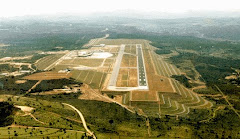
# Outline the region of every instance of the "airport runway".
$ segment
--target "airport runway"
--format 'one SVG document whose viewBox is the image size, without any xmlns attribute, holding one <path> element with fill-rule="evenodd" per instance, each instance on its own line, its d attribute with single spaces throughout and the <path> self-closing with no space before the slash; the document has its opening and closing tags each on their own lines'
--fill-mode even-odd
<svg viewBox="0 0 240 139">
<path fill-rule="evenodd" d="M 144 62 L 143 54 L 142 49 L 142 45 L 140 44 L 138 44 L 136 45 L 137 49 L 137 53 L 138 59 L 137 57 L 138 61 L 138 86 L 142 88 L 148 88 L 147 81 L 146 72 Z"/>
<path fill-rule="evenodd" d="M 138 82 L 138 87 L 116 87 L 117 80 L 119 72 L 121 65 L 122 58 L 125 53 L 124 51 L 125 49 L 125 45 L 121 45 L 119 50 L 118 55 L 116 59 L 115 65 L 114 65 L 113 69 L 108 85 L 108 89 L 113 90 L 121 91 L 132 90 L 148 90 L 148 86 L 146 73 L 144 61 L 142 49 L 142 45 L 141 44 L 137 44 L 137 66 Z"/>
</svg>

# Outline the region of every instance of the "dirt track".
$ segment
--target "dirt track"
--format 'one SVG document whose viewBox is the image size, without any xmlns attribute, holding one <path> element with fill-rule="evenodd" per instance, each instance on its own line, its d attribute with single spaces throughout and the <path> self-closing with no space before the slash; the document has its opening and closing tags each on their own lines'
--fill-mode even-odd
<svg viewBox="0 0 240 139">
<path fill-rule="evenodd" d="M 68 106 L 75 110 L 79 115 L 83 124 L 84 127 L 88 134 L 95 139 L 96 139 L 96 137 L 92 131 L 90 131 L 86 124 L 86 122 L 83 115 L 82 114 L 78 109 L 71 105 L 66 103 L 61 103 Z"/>
</svg>

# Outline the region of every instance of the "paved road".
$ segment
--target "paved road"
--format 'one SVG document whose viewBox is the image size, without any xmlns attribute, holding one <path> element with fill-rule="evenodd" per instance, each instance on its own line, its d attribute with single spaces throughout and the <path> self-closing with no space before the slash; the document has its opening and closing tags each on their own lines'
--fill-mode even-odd
<svg viewBox="0 0 240 139">
<path fill-rule="evenodd" d="M 119 71 L 121 64 L 122 58 L 124 53 L 125 47 L 125 45 L 121 45 L 120 48 L 118 55 L 116 59 L 116 61 L 112 72 L 111 77 L 109 81 L 109 85 L 107 86 L 116 86 L 117 79 L 118 77 Z"/>
<path fill-rule="evenodd" d="M 68 106 L 75 110 L 79 115 L 83 124 L 84 127 L 88 134 L 94 138 L 95 139 L 96 139 L 96 137 L 93 132 L 89 130 L 86 124 L 86 122 L 84 118 L 84 117 L 80 111 L 73 106 L 69 104 L 65 103 L 61 103 Z"/>
</svg>

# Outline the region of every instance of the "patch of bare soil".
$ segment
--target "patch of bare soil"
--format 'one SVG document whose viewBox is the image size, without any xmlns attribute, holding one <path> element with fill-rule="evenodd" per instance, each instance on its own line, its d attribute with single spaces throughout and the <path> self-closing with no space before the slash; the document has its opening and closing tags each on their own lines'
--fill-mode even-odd
<svg viewBox="0 0 240 139">
<path fill-rule="evenodd" d="M 227 76 L 224 78 L 228 80 L 233 79 L 237 79 L 237 76 L 236 75 L 230 75 L 232 76 Z"/>
<path fill-rule="evenodd" d="M 26 80 L 18 80 L 14 82 L 17 84 L 22 84 L 28 81 Z"/>
<path fill-rule="evenodd" d="M 6 47 L 11 45 L 0 43 L 0 47 Z"/>
<path fill-rule="evenodd" d="M 80 95 L 78 99 L 90 100 L 94 100 L 108 102 L 112 102 L 110 101 L 97 92 L 97 90 L 95 90 L 91 89 L 88 85 L 84 84 L 85 85 L 82 85 L 80 89 L 81 89 L 82 94 Z"/>
<path fill-rule="evenodd" d="M 116 95 L 118 96 L 114 97 L 114 100 L 120 103 L 122 103 L 122 95 Z"/>
<path fill-rule="evenodd" d="M 15 105 L 15 107 L 19 108 L 24 112 L 30 113 L 33 109 L 36 109 L 28 106 L 21 106 Z"/>
</svg>

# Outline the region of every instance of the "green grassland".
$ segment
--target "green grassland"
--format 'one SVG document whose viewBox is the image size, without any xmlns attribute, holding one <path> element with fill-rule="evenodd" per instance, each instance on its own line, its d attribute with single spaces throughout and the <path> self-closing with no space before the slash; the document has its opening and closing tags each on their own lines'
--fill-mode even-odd
<svg viewBox="0 0 240 139">
<path fill-rule="evenodd" d="M 91 67 L 97 67 L 101 65 L 103 61 L 103 59 L 87 59 L 81 58 L 77 58 L 73 60 L 69 59 L 71 60 L 64 60 L 58 65 L 70 65 L 71 67 L 71 64 L 74 68 L 74 66 L 76 67 L 80 65 Z"/>
<path fill-rule="evenodd" d="M 55 100 L 56 105 L 60 104 L 57 102 L 65 102 L 73 105 L 82 112 L 91 130 L 93 130 L 96 134 L 96 136 L 108 137 L 114 136 L 118 137 L 119 136 L 131 136 L 133 137 L 142 136 L 144 137 L 146 133 L 146 130 L 144 118 L 137 115 L 126 110 L 115 104 L 96 101 L 92 101 L 82 100 L 70 98 L 65 98 L 68 96 L 60 95 L 55 95 L 54 99 L 50 96 L 38 96 L 38 100 L 42 99 L 49 100 L 49 101 L 43 101 L 46 103 L 50 101 Z M 46 114 L 52 116 L 56 119 L 55 121 L 60 120 L 59 124 L 63 122 L 63 125 L 58 125 L 52 118 L 47 119 L 39 117 L 38 117 L 38 113 L 33 113 L 33 115 L 39 118 L 39 120 L 44 121 L 48 121 L 48 122 L 52 121 L 52 123 L 56 123 L 54 128 L 58 127 L 63 128 L 64 125 L 68 127 L 71 123 L 73 127 L 69 129 L 75 129 L 73 130 L 81 129 L 81 126 L 75 127 L 71 120 L 68 121 L 68 125 L 65 121 L 58 119 L 64 116 L 71 118 L 75 118 L 76 114 L 72 113 L 72 111 L 69 113 L 65 110 L 59 108 L 54 110 L 53 107 L 50 108 L 47 110 L 48 112 L 51 108 L 52 113 L 57 113 L 53 115 L 47 112 Z M 40 123 L 34 123 L 37 125 Z M 82 124 L 80 123 L 76 123 L 80 125 Z M 65 108 L 69 110 L 68 108 L 64 107 Z M 61 115 L 61 117 L 58 116 Z"/>
<path fill-rule="evenodd" d="M 74 121 L 69 120 L 69 118 L 76 119 L 77 119 L 78 116 L 70 109 L 69 108 L 65 108 L 61 103 L 35 99 L 33 98 L 21 97 L 11 96 L 1 95 L 1 99 L 7 100 L 11 103 L 15 105 L 23 106 L 27 106 L 35 108 L 32 113 L 33 116 L 41 122 L 39 122 L 35 120 L 29 115 L 24 115 L 24 112 L 20 111 L 20 109 L 14 117 L 14 124 L 21 125 L 29 126 L 50 127 L 56 128 L 77 129 L 83 129 L 83 127 L 78 123 Z"/>
<path fill-rule="evenodd" d="M 46 138 L 81 138 L 83 135 L 84 137 L 84 132 L 73 130 L 66 130 L 50 128 L 38 127 L 26 127 L 22 126 L 24 127 L 0 127 L 0 138 L 35 138 L 39 139 Z"/>
</svg>

